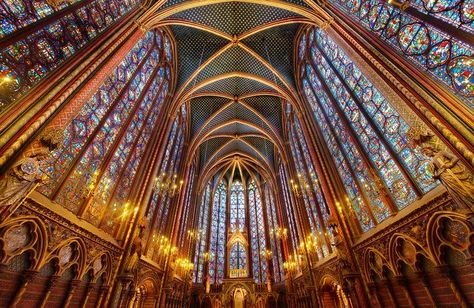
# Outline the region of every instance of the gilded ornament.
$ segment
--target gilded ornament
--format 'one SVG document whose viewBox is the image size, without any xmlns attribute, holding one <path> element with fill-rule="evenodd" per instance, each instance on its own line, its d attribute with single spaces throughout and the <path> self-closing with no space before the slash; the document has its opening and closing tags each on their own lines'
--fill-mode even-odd
<svg viewBox="0 0 474 308">
<path fill-rule="evenodd" d="M 428 170 L 432 175 L 434 179 L 439 179 L 457 205 L 462 207 L 466 207 L 472 211 L 474 211 L 474 177 L 460 161 L 456 156 L 446 151 L 440 149 L 439 141 L 435 138 L 433 134 L 428 132 L 413 132 L 411 138 L 415 145 L 421 147 L 421 152 L 426 156 L 431 158 L 431 162 L 429 163 Z"/>
<path fill-rule="evenodd" d="M 62 130 L 50 130 L 44 132 L 39 139 L 38 146 L 24 153 L 23 157 L 13 164 L 13 165 L 0 180 L 0 211 L 2 215 L 9 206 L 17 206 L 40 184 L 45 180 L 44 174 L 42 170 L 49 164 L 49 160 L 51 153 L 61 145 L 64 139 Z"/>
</svg>

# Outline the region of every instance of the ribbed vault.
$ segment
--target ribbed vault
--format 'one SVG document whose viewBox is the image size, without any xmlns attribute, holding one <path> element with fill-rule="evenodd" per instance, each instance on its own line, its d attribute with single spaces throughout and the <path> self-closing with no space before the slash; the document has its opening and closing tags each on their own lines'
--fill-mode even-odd
<svg viewBox="0 0 474 308">
<path fill-rule="evenodd" d="M 229 163 L 239 161 L 239 166 L 244 166 L 258 173 L 260 169 L 273 170 L 276 152 L 287 158 L 282 139 L 282 121 L 283 103 L 290 102 L 298 106 L 299 99 L 296 94 L 293 67 L 294 38 L 300 23 L 312 24 L 325 27 L 332 19 L 312 1 L 245 0 L 241 1 L 217 0 L 205 1 L 159 1 L 138 21 L 144 29 L 162 26 L 170 27 L 175 37 L 178 60 L 177 88 L 172 106 L 174 111 L 183 104 L 187 104 L 190 111 L 190 154 L 197 155 L 202 175 L 212 175 L 223 171 Z M 186 160 L 191 163 L 193 156 Z"/>
</svg>

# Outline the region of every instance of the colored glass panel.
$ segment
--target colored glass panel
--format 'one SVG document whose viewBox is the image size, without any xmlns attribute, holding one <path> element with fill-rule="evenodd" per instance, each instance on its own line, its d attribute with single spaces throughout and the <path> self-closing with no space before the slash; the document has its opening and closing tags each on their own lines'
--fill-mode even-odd
<svg viewBox="0 0 474 308">
<path fill-rule="evenodd" d="M 116 0 L 109 1 L 99 0 L 88 1 L 82 0 L 74 10 L 58 18 L 49 18 L 43 26 L 35 30 L 24 38 L 19 38 L 0 51 L 0 76 L 7 75 L 15 79 L 9 86 L 7 91 L 2 91 L 0 98 L 0 112 L 26 93 L 47 75 L 60 66 L 68 59 L 115 22 L 119 21 L 121 17 L 139 4 L 139 0 L 120 1 Z M 49 15 L 55 14 L 54 9 L 43 1 L 23 0 L 14 1 L 9 0 L 0 2 L 0 36 L 13 35 L 17 31 Z M 67 4 L 62 4 L 58 9 L 63 9 Z"/>
<path fill-rule="evenodd" d="M 402 11 L 386 3 L 375 0 L 361 0 L 356 2 L 347 0 L 340 1 L 330 0 L 334 5 L 341 9 L 363 27 L 372 32 L 402 55 L 409 61 L 426 72 L 437 81 L 447 86 L 464 101 L 468 109 L 474 108 L 472 97 L 474 96 L 474 48 L 468 44 L 453 37 L 435 24 L 427 24 L 408 11 Z M 447 24 L 450 24 L 472 33 L 474 16 L 473 11 L 474 5 L 472 1 L 414 0 L 409 3 L 412 7 L 429 16 L 427 20 L 432 20 L 436 18 Z"/>
</svg>

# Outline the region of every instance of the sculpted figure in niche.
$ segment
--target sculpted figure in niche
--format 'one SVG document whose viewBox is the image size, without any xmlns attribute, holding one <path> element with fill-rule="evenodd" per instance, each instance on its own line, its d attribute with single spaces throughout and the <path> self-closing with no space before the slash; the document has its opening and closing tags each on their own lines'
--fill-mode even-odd
<svg viewBox="0 0 474 308">
<path fill-rule="evenodd" d="M 472 211 L 474 211 L 474 177 L 459 160 L 456 156 L 446 151 L 440 149 L 432 133 L 418 133 L 413 138 L 415 145 L 421 146 L 421 152 L 431 159 L 428 170 L 435 179 L 439 179 L 455 202 L 459 205 L 467 207 Z"/>
<path fill-rule="evenodd" d="M 143 238 L 147 223 L 145 218 L 141 218 L 143 219 L 139 221 L 138 232 L 131 244 L 129 258 L 126 264 L 125 269 L 126 274 L 135 274 L 137 271 L 137 266 L 143 252 Z"/>
<path fill-rule="evenodd" d="M 32 149 L 24 153 L 22 158 L 15 162 L 11 168 L 6 172 L 0 180 L 0 215 L 4 216 L 6 210 L 9 206 L 16 205 L 20 202 L 39 184 L 43 182 L 44 178 L 43 170 L 47 167 L 51 153 L 61 145 L 64 139 L 63 132 L 59 130 L 50 130 L 45 132 L 41 135 L 37 144 L 34 144 Z"/>
</svg>

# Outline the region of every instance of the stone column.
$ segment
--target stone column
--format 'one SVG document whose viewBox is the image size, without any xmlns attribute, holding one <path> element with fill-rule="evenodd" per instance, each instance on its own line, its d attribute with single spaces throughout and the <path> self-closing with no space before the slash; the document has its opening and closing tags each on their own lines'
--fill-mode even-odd
<svg viewBox="0 0 474 308">
<path fill-rule="evenodd" d="M 29 283 L 37 276 L 38 272 L 38 271 L 31 270 L 27 270 L 22 273 L 20 286 L 18 287 L 14 296 L 10 302 L 9 308 L 10 307 L 16 307 L 16 306 L 20 301 Z"/>
</svg>

